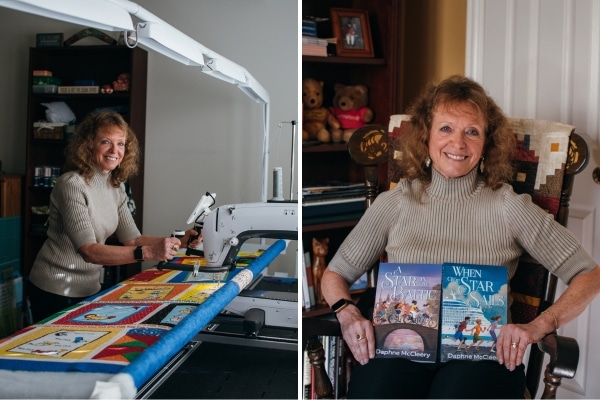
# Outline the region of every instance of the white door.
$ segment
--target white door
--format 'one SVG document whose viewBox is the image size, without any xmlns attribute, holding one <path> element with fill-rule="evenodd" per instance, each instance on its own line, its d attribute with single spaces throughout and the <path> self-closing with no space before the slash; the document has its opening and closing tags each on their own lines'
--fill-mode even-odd
<svg viewBox="0 0 600 400">
<path fill-rule="evenodd" d="M 596 261 L 600 261 L 600 245 L 594 238 L 600 238 L 600 186 L 593 181 L 592 174 L 600 162 L 600 40 L 600 0 L 468 0 L 466 59 L 466 74 L 481 83 L 509 116 L 552 120 L 574 125 L 578 133 L 585 137 L 591 152 L 591 158 L 587 169 L 577 176 L 570 206 L 569 230 L 573 231 Z M 595 333 L 600 331 L 600 298 L 597 298 L 579 318 L 559 330 L 559 334 L 576 338 L 580 346 L 580 359 L 576 378 L 563 380 L 557 398 L 600 398 L 600 344 Z"/>
</svg>

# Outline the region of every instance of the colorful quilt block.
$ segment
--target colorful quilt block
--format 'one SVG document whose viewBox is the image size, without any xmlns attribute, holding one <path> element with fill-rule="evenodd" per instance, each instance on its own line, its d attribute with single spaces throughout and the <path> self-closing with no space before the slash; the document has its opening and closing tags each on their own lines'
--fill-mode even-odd
<svg viewBox="0 0 600 400">
<path fill-rule="evenodd" d="M 130 325 L 135 324 L 145 318 L 151 313 L 161 306 L 159 304 L 153 303 L 99 303 L 93 302 L 84 304 L 80 307 L 71 311 L 64 316 L 52 322 L 52 324 L 65 325 Z"/>
</svg>

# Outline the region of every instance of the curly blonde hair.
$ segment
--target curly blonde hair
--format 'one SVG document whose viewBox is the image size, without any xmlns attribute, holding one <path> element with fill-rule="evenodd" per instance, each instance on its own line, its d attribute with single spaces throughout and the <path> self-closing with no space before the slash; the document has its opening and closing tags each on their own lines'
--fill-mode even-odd
<svg viewBox="0 0 600 400">
<path fill-rule="evenodd" d="M 73 139 L 67 148 L 67 154 L 64 171 L 76 171 L 85 178 L 88 183 L 97 168 L 93 161 L 93 150 L 96 133 L 103 128 L 115 126 L 126 132 L 126 142 L 124 156 L 119 166 L 112 171 L 110 178 L 111 183 L 114 187 L 118 187 L 138 172 L 141 153 L 138 141 L 135 134 L 121 115 L 115 111 L 104 109 L 89 114 L 77 125 L 76 132 Z"/>
<path fill-rule="evenodd" d="M 412 103 L 407 112 L 411 117 L 411 123 L 409 128 L 398 140 L 398 145 L 402 156 L 397 162 L 403 178 L 419 180 L 426 184 L 431 183 L 431 168 L 426 167 L 425 163 L 429 157 L 428 150 L 429 139 L 433 116 L 433 112 L 441 108 L 447 110 L 459 110 L 465 107 L 472 109 L 485 120 L 485 141 L 483 155 L 485 162 L 485 167 L 481 173 L 481 179 L 493 189 L 499 188 L 502 184 L 510 181 L 514 175 L 512 160 L 516 147 L 515 137 L 512 131 L 508 120 L 500 108 L 486 92 L 480 84 L 466 77 L 458 75 L 454 75 L 435 85 L 428 85 L 421 95 Z"/>
</svg>

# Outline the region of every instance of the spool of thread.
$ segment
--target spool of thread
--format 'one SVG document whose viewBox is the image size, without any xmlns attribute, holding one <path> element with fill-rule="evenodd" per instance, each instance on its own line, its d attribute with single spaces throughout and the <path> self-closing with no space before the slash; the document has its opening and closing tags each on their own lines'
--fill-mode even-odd
<svg viewBox="0 0 600 400">
<path fill-rule="evenodd" d="M 276 167 L 274 168 L 273 169 L 273 196 L 272 200 L 277 201 L 282 201 L 284 200 L 283 195 L 283 187 L 282 168 L 280 167 Z"/>
</svg>

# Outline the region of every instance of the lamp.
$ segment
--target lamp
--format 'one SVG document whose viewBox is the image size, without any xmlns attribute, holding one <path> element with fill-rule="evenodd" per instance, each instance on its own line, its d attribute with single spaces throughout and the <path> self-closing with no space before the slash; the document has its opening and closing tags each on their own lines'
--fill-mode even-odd
<svg viewBox="0 0 600 400">
<path fill-rule="evenodd" d="M 133 23 L 130 15 L 128 12 L 112 2 L 103 0 L 88 0 L 84 1 L 76 0 L 0 0 L 0 6 L 53 19 L 109 31 L 133 30 Z"/>
<path fill-rule="evenodd" d="M 256 102 L 269 104 L 269 95 L 265 88 L 257 81 L 250 75 L 248 74 L 247 78 L 247 82 L 243 84 L 238 84 L 238 88 L 244 92 L 248 96 Z"/>
<path fill-rule="evenodd" d="M 247 73 L 245 69 L 221 56 L 205 56 L 205 64 L 202 68 L 202 71 L 219 79 L 224 80 L 233 84 L 247 83 Z"/>
<path fill-rule="evenodd" d="M 158 17 L 137 4 L 128 0 L 106 0 L 117 4 L 132 15 L 143 21 L 137 25 L 137 42 L 186 65 L 199 66 L 202 72 L 229 83 L 234 84 L 243 92 L 254 101 L 263 105 L 263 136 L 261 202 L 267 202 L 268 172 L 268 153 L 270 106 L 268 93 L 265 89 L 246 69 L 205 47 L 173 27 Z"/>
<path fill-rule="evenodd" d="M 137 42 L 155 51 L 186 65 L 196 66 L 200 66 L 204 64 L 204 59 L 203 52 L 205 52 L 205 48 L 197 42 L 188 36 L 166 24 L 162 24 L 157 22 L 141 22 L 136 24 L 136 38 Z"/>
<path fill-rule="evenodd" d="M 263 104 L 263 133 L 263 171 L 261 201 L 267 201 L 269 117 L 270 109 L 268 92 L 241 66 L 210 50 L 137 4 L 127 0 L 0 0 L 0 6 L 76 24 L 112 31 L 126 31 L 127 45 L 133 47 L 140 44 L 183 64 L 193 66 L 199 66 L 202 72 L 235 85 L 255 102 Z M 127 42 L 135 34 L 135 42 L 132 46 Z M 131 15 L 139 20 L 134 28 Z"/>
</svg>

